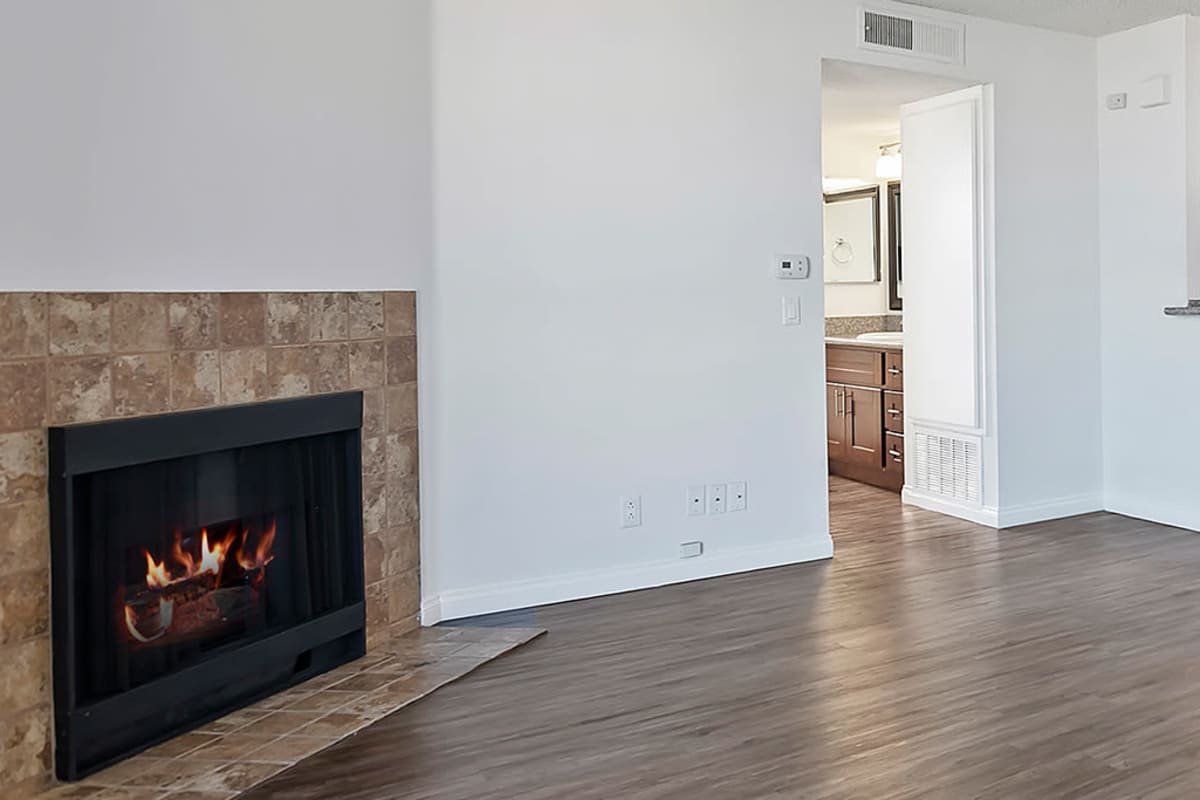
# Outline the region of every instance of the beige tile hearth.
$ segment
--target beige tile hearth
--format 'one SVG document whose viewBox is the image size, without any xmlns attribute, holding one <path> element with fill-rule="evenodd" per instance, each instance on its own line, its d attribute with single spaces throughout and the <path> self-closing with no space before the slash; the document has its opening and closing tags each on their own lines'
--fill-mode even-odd
<svg viewBox="0 0 1200 800">
<path fill-rule="evenodd" d="M 440 627 L 423 629 L 377 642 L 366 656 L 253 705 L 222 717 L 74 784 L 59 785 L 34 796 L 36 800 L 231 800 L 293 765 L 397 711 L 545 632 L 541 629 Z"/>
</svg>

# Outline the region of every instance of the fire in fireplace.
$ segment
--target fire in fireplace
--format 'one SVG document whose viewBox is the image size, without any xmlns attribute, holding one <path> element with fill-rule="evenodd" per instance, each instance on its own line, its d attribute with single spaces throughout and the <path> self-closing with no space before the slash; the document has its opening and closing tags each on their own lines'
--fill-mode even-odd
<svg viewBox="0 0 1200 800">
<path fill-rule="evenodd" d="M 353 393 L 51 429 L 52 602 L 57 772 L 62 779 L 74 779 L 157 742 L 361 655 L 365 649 L 361 512 L 361 394 Z"/>
<path fill-rule="evenodd" d="M 271 516 L 266 523 L 251 525 L 239 520 L 213 528 L 225 531 L 210 538 L 208 526 L 186 536 L 176 530 L 170 553 L 158 560 L 149 550 L 143 549 L 146 561 L 144 580 L 121 588 L 123 616 L 128 633 L 136 643 L 159 646 L 211 633 L 262 615 L 261 596 L 267 576 L 267 565 L 273 560 L 272 547 L 276 534 L 276 521 Z"/>
</svg>

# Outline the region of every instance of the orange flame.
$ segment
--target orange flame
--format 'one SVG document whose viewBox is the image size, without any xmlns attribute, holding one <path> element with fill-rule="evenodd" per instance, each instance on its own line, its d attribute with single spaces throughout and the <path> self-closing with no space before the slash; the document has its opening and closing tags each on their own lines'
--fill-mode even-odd
<svg viewBox="0 0 1200 800">
<path fill-rule="evenodd" d="M 152 588 L 163 588 L 199 575 L 210 574 L 219 577 L 230 552 L 239 539 L 239 526 L 234 525 L 222 538 L 211 543 L 207 528 L 202 529 L 198 558 L 183 548 L 181 533 L 176 532 L 171 554 L 173 569 L 168 571 L 166 559 L 159 563 L 147 549 L 143 551 L 147 562 L 146 585 Z M 237 563 L 244 569 L 249 570 L 264 566 L 274 558 L 270 551 L 276 532 L 274 520 L 260 538 L 253 558 L 246 552 L 246 539 L 248 531 L 242 530 L 240 534 L 241 545 Z"/>
<path fill-rule="evenodd" d="M 247 571 L 263 567 L 274 559 L 274 555 L 270 552 L 276 535 L 276 525 L 273 519 L 258 541 L 253 558 L 252 559 L 247 551 L 246 542 L 248 532 L 243 532 L 240 552 L 238 556 L 239 565 Z"/>
</svg>

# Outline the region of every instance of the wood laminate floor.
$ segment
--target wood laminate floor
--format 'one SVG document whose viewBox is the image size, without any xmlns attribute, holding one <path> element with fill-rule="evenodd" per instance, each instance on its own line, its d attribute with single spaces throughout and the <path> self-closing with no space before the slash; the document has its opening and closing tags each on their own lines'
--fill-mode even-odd
<svg viewBox="0 0 1200 800">
<path fill-rule="evenodd" d="M 1200 797 L 1200 535 L 1103 514 L 999 532 L 902 506 L 893 494 L 834 479 L 831 508 L 836 560 L 548 607 L 535 612 L 549 634 L 288 771 L 247 795 L 247 800 L 338 798 L 346 800 L 623 800 L 891 798 L 1041 800 Z"/>
</svg>

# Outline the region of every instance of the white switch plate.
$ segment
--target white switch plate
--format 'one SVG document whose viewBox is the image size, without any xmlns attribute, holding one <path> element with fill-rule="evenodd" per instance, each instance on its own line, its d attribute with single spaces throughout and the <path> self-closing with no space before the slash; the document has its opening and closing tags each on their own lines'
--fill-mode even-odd
<svg viewBox="0 0 1200 800">
<path fill-rule="evenodd" d="M 800 254 L 777 254 L 773 263 L 775 277 L 782 279 L 806 279 L 810 277 L 811 271 L 811 262 L 808 256 Z"/>
<path fill-rule="evenodd" d="M 785 326 L 797 326 L 801 324 L 801 307 L 800 298 L 796 296 L 787 296 L 782 298 L 782 324 Z"/>
<path fill-rule="evenodd" d="M 703 516 L 706 512 L 705 487 L 702 485 L 692 485 L 688 487 L 687 500 L 687 512 L 689 516 Z"/>
<path fill-rule="evenodd" d="M 744 511 L 747 506 L 747 484 L 744 482 L 733 482 L 729 486 L 727 502 L 728 510 L 732 512 Z"/>
<path fill-rule="evenodd" d="M 727 488 L 725 484 L 715 484 L 707 486 L 707 508 L 709 514 L 725 514 L 726 508 Z"/>
<path fill-rule="evenodd" d="M 680 558 L 684 559 L 697 557 L 703 555 L 703 543 L 698 540 L 693 542 L 680 543 Z"/>
<path fill-rule="evenodd" d="M 641 526 L 642 522 L 641 500 L 640 496 L 626 496 L 621 498 L 621 526 L 624 528 L 632 528 Z"/>
</svg>

